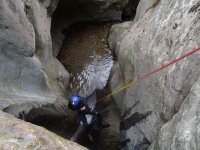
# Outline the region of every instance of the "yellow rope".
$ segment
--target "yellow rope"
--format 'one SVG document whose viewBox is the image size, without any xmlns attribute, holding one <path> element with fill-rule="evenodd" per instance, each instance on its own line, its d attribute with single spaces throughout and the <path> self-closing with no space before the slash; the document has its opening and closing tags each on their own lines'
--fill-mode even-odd
<svg viewBox="0 0 200 150">
<path fill-rule="evenodd" d="M 135 84 L 140 80 L 137 81 L 133 80 L 133 81 L 125 85 L 118 89 L 114 89 L 113 92 L 112 92 L 104 97 L 98 100 L 97 103 L 101 102 L 102 100 L 106 99 L 115 94 L 118 93 L 127 88 L 131 85 Z"/>
</svg>

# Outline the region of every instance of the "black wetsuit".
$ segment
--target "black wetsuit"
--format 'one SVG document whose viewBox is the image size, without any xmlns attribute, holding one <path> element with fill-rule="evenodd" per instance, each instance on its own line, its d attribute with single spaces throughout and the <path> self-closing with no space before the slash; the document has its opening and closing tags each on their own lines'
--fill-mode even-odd
<svg viewBox="0 0 200 150">
<path fill-rule="evenodd" d="M 83 102 L 84 98 L 81 98 L 81 100 L 78 106 L 77 106 L 75 109 L 71 103 L 68 103 L 68 107 L 73 110 L 78 112 L 79 118 L 80 120 L 83 124 L 86 129 L 88 128 L 88 124 L 86 116 L 88 114 L 92 115 L 97 117 L 99 122 L 100 122 L 101 125 L 102 123 L 102 118 L 100 114 L 94 109 L 91 109 L 87 104 Z"/>
</svg>

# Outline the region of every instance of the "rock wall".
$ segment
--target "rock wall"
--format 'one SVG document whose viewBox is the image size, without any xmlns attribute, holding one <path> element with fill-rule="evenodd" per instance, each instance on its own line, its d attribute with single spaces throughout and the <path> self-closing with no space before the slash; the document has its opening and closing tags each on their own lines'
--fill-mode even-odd
<svg viewBox="0 0 200 150">
<path fill-rule="evenodd" d="M 0 149 L 6 150 L 7 149 L 20 149 L 18 150 L 27 149 L 43 149 L 54 150 L 58 149 L 63 150 L 87 150 L 87 148 L 85 148 L 73 142 L 64 139 L 52 133 L 41 127 L 33 125 L 17 119 L 12 116 L 7 114 L 0 111 L 0 125 L 1 129 L 0 134 Z"/>
<path fill-rule="evenodd" d="M 42 118 L 51 120 L 66 119 L 67 112 L 64 96 L 69 79 L 69 75 L 63 66 L 52 54 L 52 42 L 50 33 L 51 23 L 51 16 L 57 5 L 58 0 L 1 0 L 0 3 L 0 96 L 0 109 L 26 121 L 34 122 Z M 29 123 L 26 123 L 2 112 L 0 112 L 0 124 L 1 128 L 0 149 L 48 149 L 52 150 L 57 149 L 87 149 L 74 143 L 61 138 L 43 128 L 35 126 Z"/>
<path fill-rule="evenodd" d="M 64 68 L 52 54 L 52 44 L 50 32 L 51 22 L 51 16 L 58 2 L 54 0 L 20 0 L 16 1 L 8 0 L 1 0 L 0 5 L 0 78 L 0 91 L 1 95 L 0 102 L 0 108 L 1 110 L 12 105 L 30 103 L 53 103 L 59 97 L 63 96 L 67 85 L 69 76 L 67 72 Z"/>
<path fill-rule="evenodd" d="M 121 85 L 128 83 L 134 79 L 137 80 L 140 76 L 150 72 L 159 67 L 179 57 L 193 49 L 197 48 L 200 44 L 200 23 L 199 0 L 190 1 L 190 0 L 179 1 L 173 0 L 159 0 L 151 1 L 141 0 L 137 9 L 136 18 L 132 21 L 119 24 L 113 26 L 110 33 L 109 42 L 111 48 L 115 53 L 117 61 L 116 72 L 111 81 L 111 86 L 114 88 L 119 86 L 118 81 Z M 199 66 L 200 62 L 199 61 L 200 54 L 197 53 L 189 57 L 152 76 L 136 85 L 131 85 L 127 90 L 122 92 L 120 96 L 124 95 L 124 99 L 114 97 L 120 107 L 122 115 L 121 130 L 125 137 L 132 140 L 126 145 L 125 149 L 133 149 L 151 144 L 155 140 L 159 133 L 160 128 L 176 114 L 183 102 L 185 103 L 179 111 L 185 111 L 188 99 L 187 96 L 192 94 L 191 88 L 198 80 L 200 71 Z M 171 140 L 165 142 L 169 145 L 174 145 L 172 139 L 176 139 L 178 135 L 172 134 L 171 129 L 174 127 L 187 130 L 195 139 L 199 135 L 197 134 L 198 128 L 191 130 L 191 126 L 195 126 L 192 121 L 190 127 L 180 125 L 178 118 L 180 114 L 162 129 L 159 137 L 153 148 L 168 148 L 160 141 L 163 141 L 162 137 L 163 135 L 166 140 L 168 136 Z M 192 98 L 194 101 L 198 101 L 199 97 L 198 94 Z M 188 140 L 188 138 L 182 134 L 178 139 L 187 138 L 182 141 Z M 196 143 L 190 142 L 190 147 L 196 147 Z M 188 144 L 184 144 L 182 148 L 187 149 Z M 120 75 L 117 80 L 116 74 Z M 182 120 L 187 121 L 185 116 Z"/>
<path fill-rule="evenodd" d="M 150 149 L 154 150 L 155 149 L 166 150 L 170 148 L 171 149 L 177 150 L 181 149 L 182 150 L 195 149 L 199 149 L 200 145 L 199 140 L 200 134 L 199 129 L 200 131 L 200 119 L 199 115 L 200 111 L 199 109 L 200 105 L 199 96 L 200 98 L 200 77 L 196 83 L 195 83 L 190 91 L 190 92 L 183 103 L 178 112 L 170 121 L 161 128 L 159 135 L 157 139 L 152 145 Z"/>
</svg>

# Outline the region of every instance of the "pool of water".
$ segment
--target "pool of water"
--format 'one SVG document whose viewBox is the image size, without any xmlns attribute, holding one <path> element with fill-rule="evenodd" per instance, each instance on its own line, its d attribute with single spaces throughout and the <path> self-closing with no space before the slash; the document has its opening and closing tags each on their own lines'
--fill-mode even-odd
<svg viewBox="0 0 200 150">
<path fill-rule="evenodd" d="M 111 25 L 110 23 L 79 23 L 72 26 L 65 30 L 66 38 L 62 48 L 58 56 L 58 58 L 69 72 L 70 74 L 70 82 L 67 95 L 78 94 L 82 96 L 87 96 L 91 94 L 96 88 L 102 89 L 106 85 L 110 72 L 111 68 L 113 64 L 113 58 L 112 53 L 108 46 L 107 41 L 109 32 Z"/>
</svg>

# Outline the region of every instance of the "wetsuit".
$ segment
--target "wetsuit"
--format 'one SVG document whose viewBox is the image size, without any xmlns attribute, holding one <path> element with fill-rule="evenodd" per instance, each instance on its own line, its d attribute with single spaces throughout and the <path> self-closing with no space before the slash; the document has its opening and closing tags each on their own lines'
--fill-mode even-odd
<svg viewBox="0 0 200 150">
<path fill-rule="evenodd" d="M 100 122 L 100 125 L 103 125 L 102 120 L 102 118 L 100 114 L 95 110 L 90 108 L 87 104 L 83 102 L 84 100 L 84 98 L 81 98 L 81 100 L 76 108 L 74 107 L 73 106 L 71 103 L 68 103 L 68 107 L 73 110 L 78 112 L 79 118 L 80 120 L 83 124 L 86 129 L 88 129 L 88 124 L 86 116 L 88 114 L 92 115 L 97 117 L 99 122 Z"/>
</svg>

